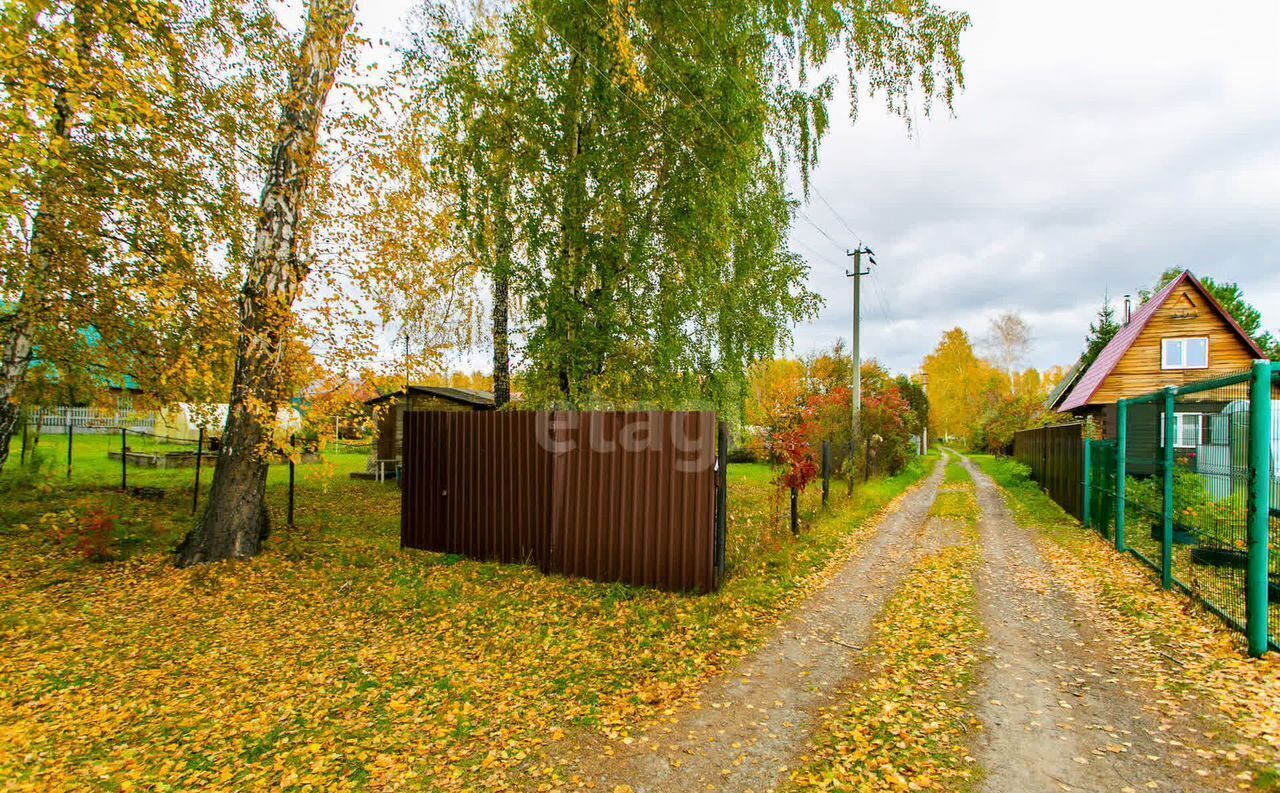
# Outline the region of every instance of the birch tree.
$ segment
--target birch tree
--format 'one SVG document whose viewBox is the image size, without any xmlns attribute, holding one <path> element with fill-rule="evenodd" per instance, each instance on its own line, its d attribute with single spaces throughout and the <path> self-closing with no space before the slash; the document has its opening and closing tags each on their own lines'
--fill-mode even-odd
<svg viewBox="0 0 1280 793">
<path fill-rule="evenodd" d="M 229 319 L 235 266 L 248 207 L 238 181 L 257 164 L 257 148 L 270 128 L 261 112 L 259 97 L 273 91 L 270 73 L 260 67 L 275 55 L 274 18 L 261 1 L 217 0 L 201 4 L 146 0 L 105 3 L 63 0 L 56 2 L 12 2 L 0 8 L 0 304 L 0 469 L 5 463 L 19 404 L 38 390 L 29 383 L 33 358 L 44 362 L 43 381 L 77 382 L 82 392 L 100 392 L 129 378 L 157 399 L 205 396 L 222 385 L 230 368 Z"/>
<path fill-rule="evenodd" d="M 1008 375 L 1011 393 L 1017 395 L 1017 368 L 1025 359 L 1031 347 L 1031 328 L 1017 312 L 1006 312 L 990 320 L 987 334 L 986 343 L 998 365 Z"/>
<path fill-rule="evenodd" d="M 909 118 L 912 99 L 949 104 L 963 80 L 958 40 L 969 18 L 926 3 L 722 3 L 580 0 L 528 0 L 497 7 L 426 1 L 405 54 L 407 81 L 439 132 L 434 153 L 458 191 L 457 232 L 493 285 L 495 370 L 504 369 L 503 341 L 517 347 L 528 404 L 664 403 L 741 399 L 749 362 L 772 355 L 786 339 L 791 324 L 814 313 L 819 298 L 804 286 L 807 268 L 785 243 L 797 207 L 786 186 L 788 168 L 797 167 L 806 186 L 828 119 L 836 81 L 814 78 L 838 55 L 847 59 L 850 97 L 856 112 L 860 88 L 866 87 L 894 113 Z M 518 301 L 518 312 L 501 310 Z"/>
<path fill-rule="evenodd" d="M 264 497 L 275 420 L 287 381 L 280 366 L 292 337 L 293 305 L 302 290 L 311 265 L 300 252 L 304 196 L 315 167 L 318 133 L 328 96 L 335 80 L 345 41 L 354 20 L 354 0 L 313 0 L 309 8 L 306 27 L 280 108 L 280 119 L 260 200 L 249 270 L 239 301 L 238 336 L 234 380 L 223 443 L 205 512 L 178 549 L 178 562 L 185 565 L 257 554 L 270 529 Z"/>
</svg>

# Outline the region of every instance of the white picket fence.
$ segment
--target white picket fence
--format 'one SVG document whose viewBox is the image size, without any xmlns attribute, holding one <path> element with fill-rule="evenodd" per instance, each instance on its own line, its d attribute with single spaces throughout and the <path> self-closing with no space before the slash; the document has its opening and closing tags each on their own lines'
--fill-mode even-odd
<svg viewBox="0 0 1280 793">
<path fill-rule="evenodd" d="M 39 426 L 42 432 L 57 429 L 64 429 L 69 425 L 77 432 L 106 432 L 124 428 L 140 431 L 154 431 L 156 419 L 155 412 L 124 409 L 112 409 L 81 407 L 54 407 L 28 411 L 28 424 L 33 428 Z"/>
</svg>

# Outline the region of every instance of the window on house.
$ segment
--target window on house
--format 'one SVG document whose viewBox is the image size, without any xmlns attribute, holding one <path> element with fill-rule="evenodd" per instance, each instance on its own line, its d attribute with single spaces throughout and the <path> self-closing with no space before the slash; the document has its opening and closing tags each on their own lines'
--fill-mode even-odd
<svg viewBox="0 0 1280 793">
<path fill-rule="evenodd" d="M 1204 445 L 1225 446 L 1229 445 L 1230 425 L 1228 416 L 1221 414 L 1204 414 L 1201 439 Z"/>
<path fill-rule="evenodd" d="M 1205 443 L 1210 442 L 1211 432 L 1206 430 L 1209 425 L 1210 416 L 1199 413 L 1175 413 L 1174 442 L 1174 448 L 1195 448 Z M 1164 413 L 1160 415 L 1160 446 L 1164 447 Z"/>
<path fill-rule="evenodd" d="M 1162 369 L 1202 369 L 1208 367 L 1208 337 L 1194 337 L 1192 338 L 1170 338 L 1162 340 Z"/>
</svg>

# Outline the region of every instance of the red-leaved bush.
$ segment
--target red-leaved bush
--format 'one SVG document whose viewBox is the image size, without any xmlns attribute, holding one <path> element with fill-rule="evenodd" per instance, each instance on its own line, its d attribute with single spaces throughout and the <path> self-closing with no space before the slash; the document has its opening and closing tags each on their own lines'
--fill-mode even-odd
<svg viewBox="0 0 1280 793">
<path fill-rule="evenodd" d="M 117 517 L 100 510 L 91 510 L 79 522 L 78 550 L 84 559 L 96 562 L 107 561 L 114 557 L 114 530 Z"/>
<path fill-rule="evenodd" d="M 781 467 L 774 481 L 780 489 L 796 488 L 801 491 L 818 476 L 818 467 L 813 441 L 815 429 L 813 425 L 814 409 L 807 401 L 795 405 L 772 430 L 764 441 L 770 461 Z"/>
</svg>

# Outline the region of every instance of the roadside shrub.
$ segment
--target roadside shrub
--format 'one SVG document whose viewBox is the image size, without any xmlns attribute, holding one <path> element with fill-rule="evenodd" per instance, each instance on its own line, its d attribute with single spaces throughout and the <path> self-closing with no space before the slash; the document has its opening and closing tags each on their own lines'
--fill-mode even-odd
<svg viewBox="0 0 1280 793">
<path fill-rule="evenodd" d="M 97 562 L 109 561 L 114 558 L 115 546 L 114 535 L 117 516 L 95 509 L 86 514 L 79 522 L 80 529 L 77 546 L 80 554 L 86 561 Z"/>
<path fill-rule="evenodd" d="M 756 463 L 763 462 L 757 450 L 750 444 L 732 445 L 728 452 L 727 459 L 729 463 Z"/>
<path fill-rule="evenodd" d="M 115 529 L 117 516 L 98 509 L 91 510 L 79 517 L 69 509 L 58 512 L 46 513 L 40 517 L 39 523 L 54 544 L 66 547 L 73 547 L 80 557 L 91 562 L 103 562 L 115 559 Z"/>
<path fill-rule="evenodd" d="M 1030 466 L 1013 459 L 1007 459 L 1002 462 L 1004 469 L 1011 480 L 1018 481 L 1030 481 L 1032 470 Z"/>
</svg>

